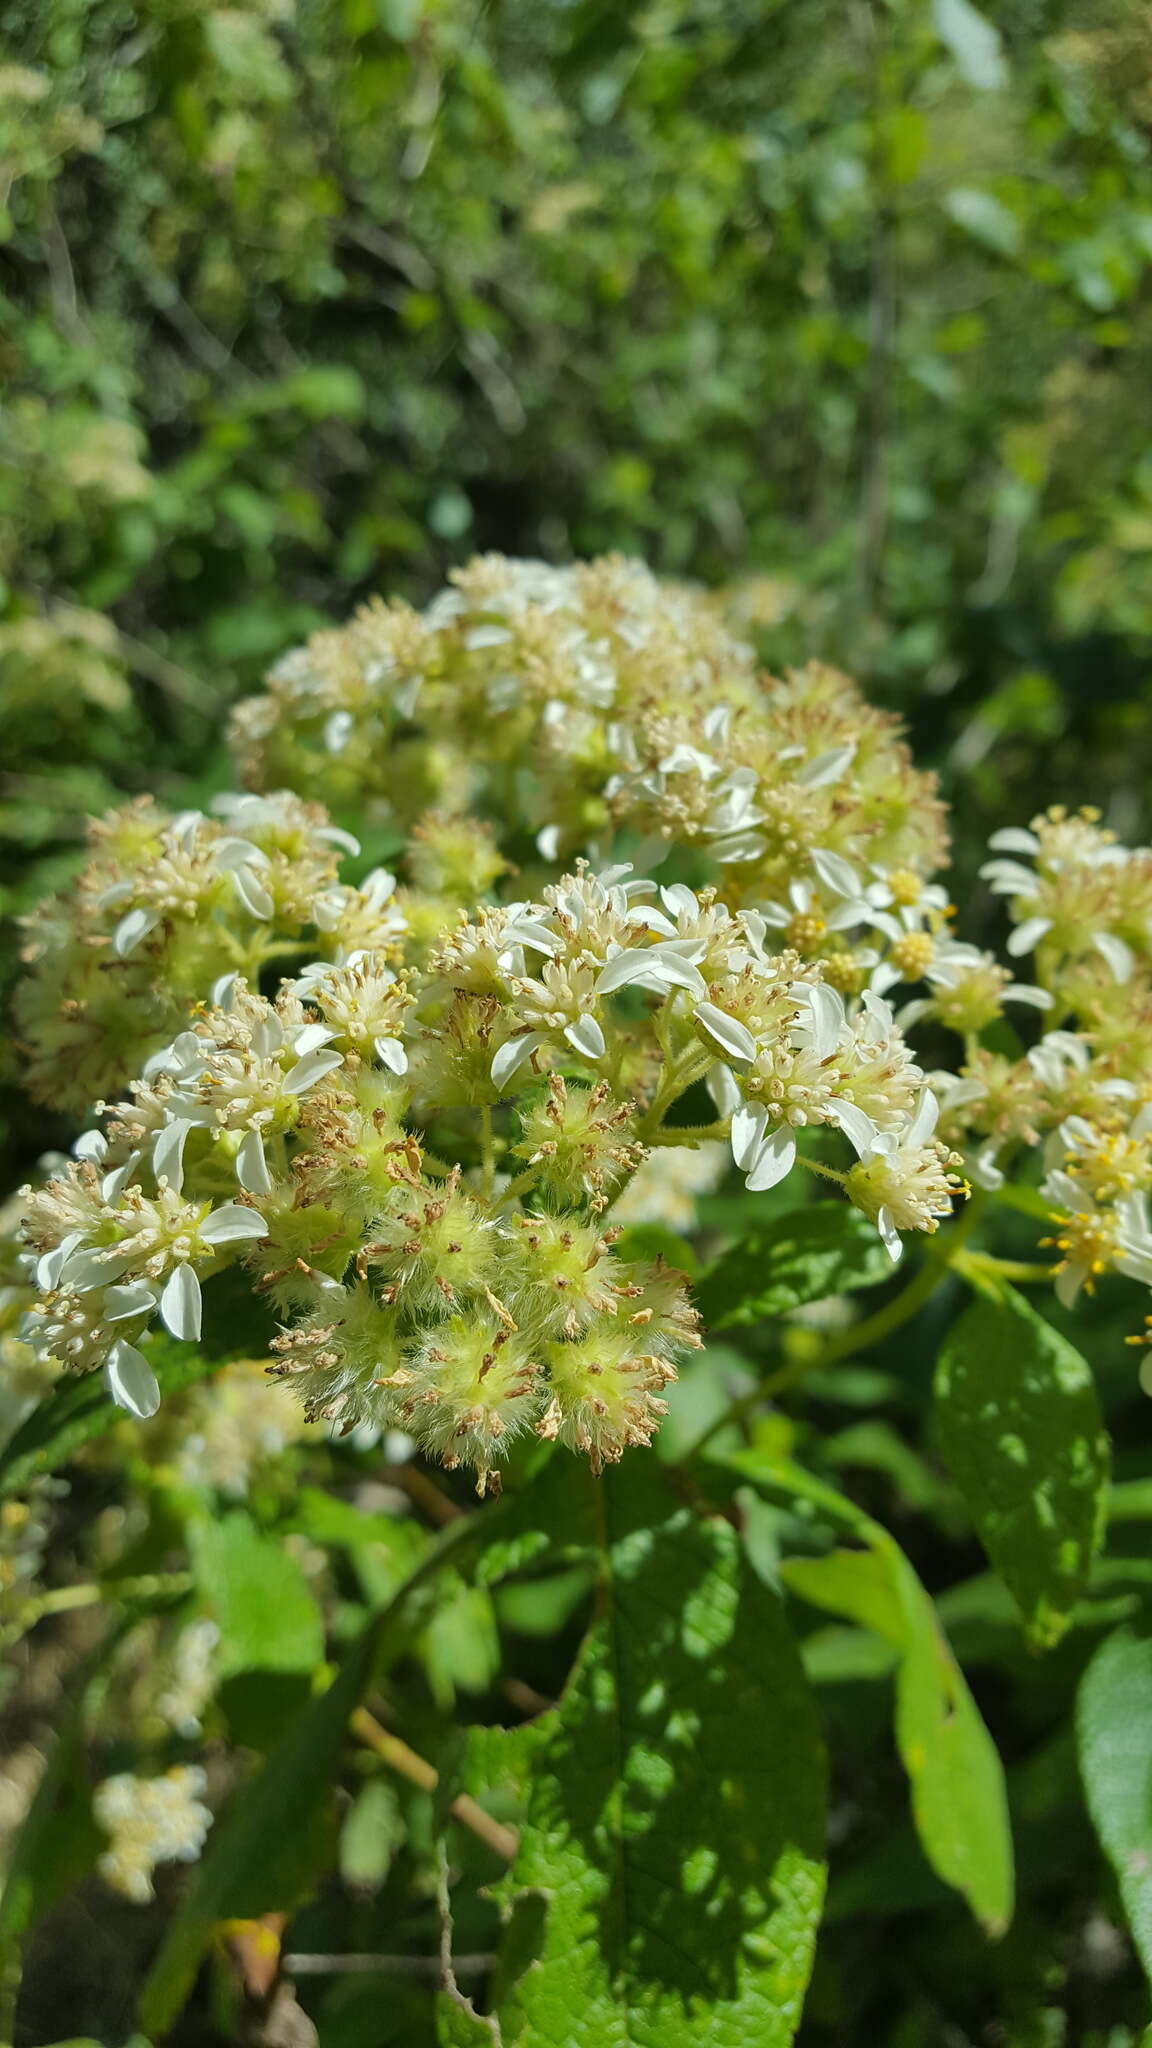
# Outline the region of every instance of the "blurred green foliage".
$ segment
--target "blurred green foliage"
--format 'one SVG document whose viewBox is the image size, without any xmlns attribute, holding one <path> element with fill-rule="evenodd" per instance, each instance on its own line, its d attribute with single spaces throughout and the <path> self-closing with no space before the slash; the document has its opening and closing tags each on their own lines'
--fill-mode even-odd
<svg viewBox="0 0 1152 2048">
<path fill-rule="evenodd" d="M 1142 704 L 1152 629 L 1152 458 L 1138 429 L 1152 368 L 1152 53 L 1137 0 L 1009 0 L 986 19 L 961 0 L 792 0 L 591 0 L 479 5 L 473 0 L 142 0 L 11 0 L 0 80 L 2 367 L 7 394 L 0 459 L 0 570 L 5 592 L 4 701 L 14 727 L 0 798 L 5 840 L 44 846 L 66 834 L 105 781 L 132 787 L 213 752 L 221 704 L 289 643 L 377 587 L 425 596 L 453 560 L 482 546 L 557 557 L 620 546 L 714 583 L 757 577 L 743 602 L 774 656 L 830 652 L 908 710 L 929 750 L 961 772 L 980 812 L 1090 792 L 1081 749 L 1094 745 L 1094 778 L 1131 814 L 1148 760 Z M 80 781 L 60 781 L 59 753 L 92 762 Z M 130 681 L 137 713 L 116 713 L 117 676 Z"/>
</svg>

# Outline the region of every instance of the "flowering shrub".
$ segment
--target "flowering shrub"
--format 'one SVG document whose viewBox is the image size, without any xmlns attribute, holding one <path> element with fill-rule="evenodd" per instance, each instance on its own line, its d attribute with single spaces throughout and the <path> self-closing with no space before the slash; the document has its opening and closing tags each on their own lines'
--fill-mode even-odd
<svg viewBox="0 0 1152 2048">
<path fill-rule="evenodd" d="M 825 1761 L 811 1687 L 859 1669 L 893 1674 L 896 1735 L 922 1858 L 996 1936 L 1013 1917 L 1013 1849 L 1004 1766 L 909 1553 L 840 1481 L 835 1446 L 786 1396 L 843 1401 L 858 1352 L 888 1373 L 903 1341 L 936 1346 L 935 1427 L 947 1483 L 876 1419 L 854 1443 L 864 1466 L 899 1469 L 984 1545 L 996 1621 L 1038 1652 L 1119 1616 L 1094 1597 L 1109 1475 L 1098 1396 L 1063 1315 L 1102 1282 L 1151 1284 L 1152 853 L 1120 847 L 1094 814 L 1058 810 L 996 834 L 984 876 L 1011 915 L 1004 958 L 966 937 L 938 875 L 948 854 L 941 801 L 889 720 L 821 664 L 767 677 L 717 602 L 614 557 L 564 570 L 482 557 L 422 612 L 379 602 L 284 660 L 234 721 L 245 794 L 172 818 L 147 801 L 106 819 L 76 888 L 33 916 L 18 1014 L 36 1094 L 92 1116 L 23 1196 L 2 1306 L 14 1419 L 0 1478 L 28 1522 L 27 1562 L 7 1569 L 13 1636 L 69 1603 L 35 1587 L 45 1543 L 71 1513 L 52 1473 L 135 1471 L 146 1507 L 68 1539 L 130 1625 L 106 1650 L 135 1694 L 136 1770 L 105 1769 L 87 1798 L 88 1867 L 143 1904 L 209 1844 L 143 1981 L 138 2023 L 158 2033 L 182 2010 L 215 1929 L 292 1910 L 324 1880 L 324 1821 L 351 1743 L 428 1804 L 400 1815 L 391 1777 L 372 1777 L 347 1811 L 340 1870 L 385 1873 L 400 1841 L 440 1927 L 435 2024 L 443 2041 L 581 2042 L 791 2041 L 799 2023 L 824 1892 Z M 1152 1696 L 1144 1639 L 1120 1629 L 1087 1666 L 1080 1719 L 1088 1804 L 1145 1946 L 1113 1752 L 1118 1699 Z M 552 1632 L 583 1611 L 584 1646 L 544 1693 L 515 1673 L 498 1689 L 503 1643 L 530 1639 L 541 1586 Z M 398 868 L 342 879 L 360 844 L 315 799 L 370 834 L 394 833 Z M 82 1689 L 70 1753 L 104 1740 L 106 1706 Z M 461 1918 L 479 1916 L 487 1960 L 461 1989 Z M 36 1870 L 44 1803 L 32 1807 L 18 1853 Z M 448 1731 L 468 1694 L 487 1704 L 464 1739 Z M 0 1921 L 16 1934 L 33 1886 Z M 237 1745 L 266 1753 L 245 1778 Z"/>
</svg>

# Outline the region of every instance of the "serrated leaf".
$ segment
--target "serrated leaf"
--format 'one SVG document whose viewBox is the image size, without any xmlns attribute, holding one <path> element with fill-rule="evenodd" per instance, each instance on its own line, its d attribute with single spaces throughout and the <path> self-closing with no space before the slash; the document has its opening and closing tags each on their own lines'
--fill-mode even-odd
<svg viewBox="0 0 1152 2048">
<path fill-rule="evenodd" d="M 1013 1858 L 1003 1770 L 995 1748 L 941 1627 L 933 1602 L 895 1541 L 849 1500 L 797 1468 L 753 1450 L 729 1456 L 724 1462 L 761 1484 L 814 1502 L 833 1520 L 846 1523 L 867 1547 L 859 1551 L 837 1550 L 822 1558 L 791 1558 L 780 1565 L 782 1581 L 814 1604 L 872 1630 L 897 1649 L 895 1733 L 910 1785 L 913 1815 L 926 1857 L 938 1875 L 961 1892 L 990 1933 L 1000 1934 L 1011 1921 L 1014 1897 Z"/>
<path fill-rule="evenodd" d="M 237 1509 L 217 1519 L 198 1517 L 188 1525 L 189 1549 L 194 1575 L 207 1610 L 221 1631 L 217 1667 L 220 1678 L 242 1671 L 310 1672 L 318 1667 L 325 1653 L 322 1616 L 298 1562 L 277 1538 L 261 1532 L 246 1513 Z"/>
<path fill-rule="evenodd" d="M 484 1730 L 477 1747 L 488 1783 L 518 1776 L 527 1788 L 520 1852 L 503 1889 L 522 1908 L 498 1973 L 493 1998 L 507 2038 L 522 2048 L 684 2048 L 707 2040 L 718 2048 L 786 2048 L 799 2021 L 822 1899 L 824 1766 L 812 1704 L 779 1599 L 753 1574 L 732 1525 L 675 1505 L 658 1472 L 631 1458 L 603 1484 L 603 1604 L 561 1706 L 513 1735 Z M 521 1938 L 529 1919 L 536 1920 L 534 1941 Z"/>
<path fill-rule="evenodd" d="M 892 1266 L 873 1224 L 846 1203 L 818 1203 L 757 1227 L 719 1257 L 694 1290 L 694 1301 L 709 1329 L 746 1326 L 846 1290 L 878 1285 L 891 1277 Z"/>
<path fill-rule="evenodd" d="M 1129 1926 L 1146 1975 L 1152 1983 L 1152 1637 L 1122 1626 L 1100 1646 L 1083 1676 L 1077 1703 L 1077 1730 L 1081 1773 L 1089 1811 L 1101 1843 L 1115 1871 Z"/>
<path fill-rule="evenodd" d="M 63 1379 L 17 1429 L 0 1454 L 0 1499 L 21 1492 L 33 1479 L 52 1472 L 68 1462 L 78 1450 L 126 1419 L 124 1413 L 112 1400 L 99 1373 Z M 162 1397 L 173 1395 L 220 1370 L 221 1359 L 205 1357 L 201 1352 L 159 1344 L 149 1348 L 149 1358 L 160 1384 Z"/>
<path fill-rule="evenodd" d="M 936 1378 L 936 1425 L 942 1455 L 968 1506 L 987 1554 L 1018 1601 L 1032 1642 L 1049 1647 L 1064 1633 L 1087 1583 L 1102 1534 L 1109 1469 L 1108 1444 L 1091 1370 L 1073 1346 L 1011 1289 L 1000 1299 L 976 1299 L 949 1332 L 941 1349 Z"/>
</svg>

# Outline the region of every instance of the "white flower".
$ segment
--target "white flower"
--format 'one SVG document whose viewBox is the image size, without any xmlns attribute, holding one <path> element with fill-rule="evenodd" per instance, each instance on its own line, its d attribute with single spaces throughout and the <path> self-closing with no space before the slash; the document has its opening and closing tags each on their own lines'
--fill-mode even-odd
<svg viewBox="0 0 1152 2048">
<path fill-rule="evenodd" d="M 878 1132 L 856 1166 L 847 1175 L 845 1186 L 850 1200 L 874 1220 L 890 1256 L 895 1263 L 902 1256 L 901 1230 L 936 1231 L 938 1217 L 949 1215 L 958 1186 L 951 1172 L 952 1156 L 932 1140 L 939 1112 L 937 1100 L 930 1090 L 925 1090 L 913 1118 L 901 1133 Z"/>
<path fill-rule="evenodd" d="M 153 1872 L 158 1864 L 173 1861 L 192 1862 L 198 1857 L 213 1818 L 210 1810 L 201 1800 L 207 1784 L 203 1770 L 195 1766 L 179 1765 L 149 1780 L 124 1772 L 99 1783 L 93 1797 L 93 1811 L 100 1828 L 111 1838 L 110 1847 L 97 1859 L 100 1872 L 111 1886 L 139 1904 L 153 1898 Z"/>
</svg>

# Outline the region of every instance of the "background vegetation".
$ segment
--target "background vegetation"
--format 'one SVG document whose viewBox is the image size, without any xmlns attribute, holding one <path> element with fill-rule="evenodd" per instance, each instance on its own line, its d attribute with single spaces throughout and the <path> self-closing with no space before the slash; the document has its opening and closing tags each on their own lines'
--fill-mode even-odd
<svg viewBox="0 0 1152 2048">
<path fill-rule="evenodd" d="M 1006 0 L 977 16 L 965 0 L 573 0 L 136 0 L 7 0 L 0 79 L 0 717 L 0 903 L 12 915 L 68 872 L 88 813 L 146 787 L 175 802 L 224 784 L 223 710 L 285 647 L 379 588 L 424 600 L 459 558 L 486 547 L 559 559 L 619 546 L 668 571 L 724 586 L 774 662 L 826 653 L 903 712 L 955 804 L 960 879 L 974 874 L 987 828 L 1052 801 L 1099 801 L 1126 836 L 1145 831 L 1152 643 L 1152 36 L 1138 0 Z M 1146 2016 L 1140 1977 L 1076 1788 L 1068 1701 L 1103 1622 L 1141 1618 L 1141 1523 L 1126 1531 L 1130 1563 L 1046 1661 L 1029 1652 L 980 1577 L 980 1556 L 926 1446 L 928 1333 L 915 1323 L 883 1355 L 839 1376 L 805 1422 L 828 1468 L 899 1533 L 947 1615 L 1013 1776 L 1023 1901 L 1013 1933 L 992 1947 L 926 1869 L 904 1818 L 881 1681 L 845 1630 L 812 1652 L 841 1774 L 832 1910 L 803 2038 L 813 2048 L 1134 2043 Z M 457 1695 L 499 1719 L 509 1675 L 550 1695 L 571 1652 L 583 1580 L 536 1595 L 457 1592 L 408 1649 L 406 1723 L 448 1765 Z M 366 1775 L 370 1819 L 344 1838 L 344 1894 L 323 1897 L 292 1937 L 297 1948 L 433 1946 L 432 1795 Z M 93 1893 L 48 1926 L 20 2023 L 27 2044 L 86 2029 L 119 2043 L 155 1922 Z M 376 1607 L 412 1558 L 381 1517 L 367 1542 L 336 1529 L 326 1447 L 294 1447 L 248 1499 L 253 1539 L 335 1546 L 342 1611 Z M 302 1990 L 326 2048 L 432 2040 L 428 1983 L 345 1979 Z M 1092 1349 L 1127 1479 L 1152 1468 L 1124 1316 L 1098 1311 Z M 214 1510 L 169 1477 L 151 1480 L 142 1570 L 183 1522 L 219 1610 L 248 1564 L 204 1546 Z M 12 1185 L 58 1130 L 20 1101 L 20 1047 L 9 1036 L 2 1055 Z M 106 1468 L 73 1479 L 55 1570 L 67 1582 L 70 1533 L 111 1509 Z M 231 1739 L 269 1747 L 281 1712 L 232 1681 Z M 296 1705 L 298 1645 L 242 1649 Z M 493 1911 L 476 1890 L 462 1946 L 486 1947 Z M 378 1460 L 349 1450 L 342 1471 L 368 1486 Z M 207 2005 L 180 2039 L 214 2040 Z M 493 1872 L 462 1834 L 478 1886 Z M 313 1597 L 296 1564 L 287 1603 Z M 62 1966 L 79 1934 L 95 1960 Z"/>
</svg>

